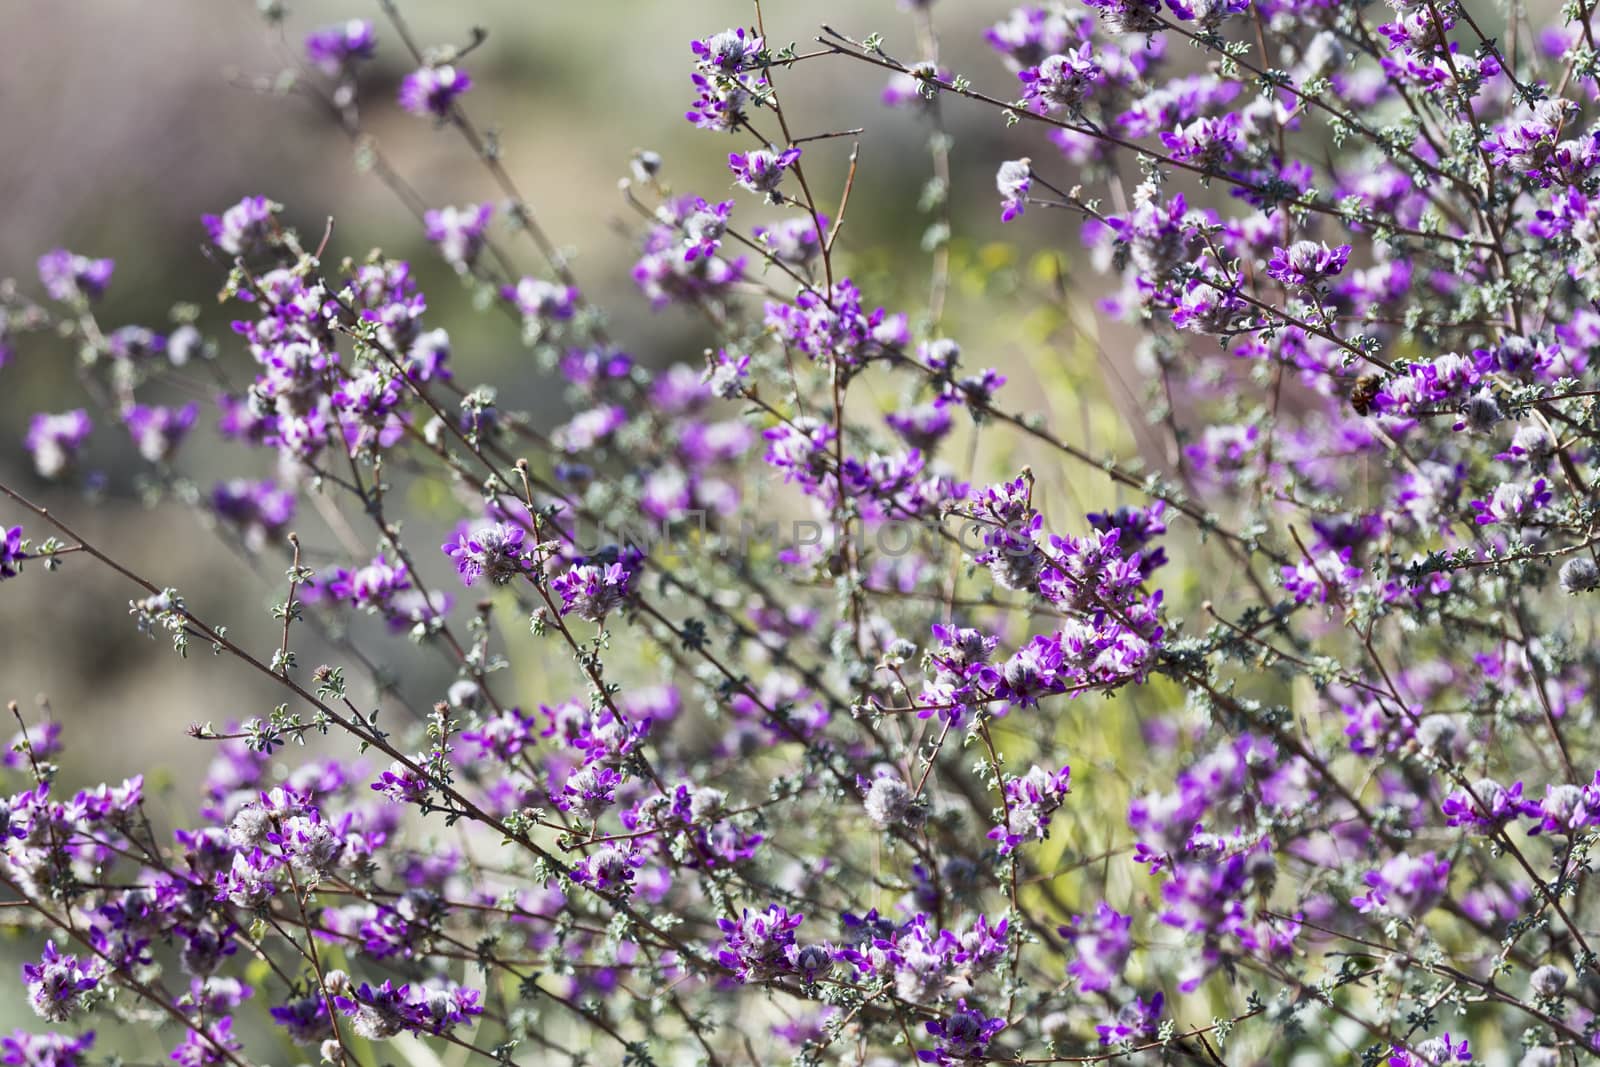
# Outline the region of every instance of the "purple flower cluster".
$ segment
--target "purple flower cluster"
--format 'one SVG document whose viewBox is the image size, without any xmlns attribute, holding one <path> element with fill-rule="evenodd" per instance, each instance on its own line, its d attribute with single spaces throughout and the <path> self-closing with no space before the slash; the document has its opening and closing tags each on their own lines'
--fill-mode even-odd
<svg viewBox="0 0 1600 1067">
<path fill-rule="evenodd" d="M 454 111 L 456 100 L 472 87 L 472 79 L 466 72 L 449 65 L 423 67 L 407 75 L 400 85 L 397 98 L 401 108 L 414 115 L 445 121 Z"/>
<path fill-rule="evenodd" d="M 65 302 L 98 300 L 109 287 L 115 264 L 111 259 L 86 257 L 58 247 L 39 258 L 37 268 L 39 280 L 52 299 Z"/>
<path fill-rule="evenodd" d="M 365 19 L 352 19 L 344 23 L 319 29 L 306 35 L 305 46 L 307 58 L 325 74 L 332 77 L 348 73 L 360 62 L 374 57 L 378 40 L 373 25 Z"/>
<path fill-rule="evenodd" d="M 468 45 L 432 47 L 384 5 L 415 64 L 397 94 L 491 181 L 416 198 L 404 152 L 376 167 L 480 311 L 475 348 L 519 337 L 529 353 L 520 387 L 458 379 L 445 322 L 408 263 L 295 232 L 293 211 L 254 195 L 202 220 L 232 332 L 212 340 L 205 301 L 179 293 L 166 325 L 105 322 L 113 261 L 50 250 L 32 282 L 0 284 L 0 364 L 72 356 L 72 376 L 23 367 L 28 389 L 79 386 L 13 430 L 40 485 L 3 486 L 0 559 L 6 592 L 96 568 L 137 583 L 124 620 L 185 654 L 206 649 L 280 693 L 235 722 L 200 711 L 189 735 L 211 755 L 193 801 L 148 802 L 142 777 L 69 792 L 70 711 L 23 720 L 0 764 L 0 864 L 18 930 L 48 933 L 20 974 L 28 1004 L 52 1027 L 162 1016 L 182 1067 L 256 1063 L 264 1027 L 338 1065 L 391 1038 L 408 1057 L 836 1062 L 1039 1063 L 1123 1058 L 1335 1061 L 1430 1067 L 1490 1058 L 1549 1067 L 1600 1051 L 1588 927 L 1600 787 L 1594 727 L 1600 311 L 1600 25 L 1581 3 L 1541 27 L 1483 5 L 1267 0 L 1096 0 L 1022 5 L 982 33 L 993 55 L 973 62 L 937 4 L 903 0 L 904 30 L 870 35 L 838 22 L 809 44 L 778 47 L 781 12 L 689 43 L 690 123 L 732 139 L 714 158 L 759 205 L 696 196 L 657 153 L 638 149 L 619 185 L 637 293 L 553 242 L 499 138 L 461 109 Z M 137 497 L 219 536 L 253 584 L 182 593 L 120 550 L 137 528 L 106 541 L 69 511 Z M 359 18 L 306 34 L 301 86 L 372 160 L 372 108 L 355 106 L 381 31 Z M 844 153 L 865 130 L 813 114 L 815 79 L 857 66 L 917 154 Z M 1 1062 L 78 1067 L 94 1034 L 0 1037 Z M 1007 238 L 1037 226 L 1025 250 L 985 238 L 971 211 L 998 196 Z M 211 609 L 270 602 L 269 638 Z M 213 428 L 189 399 L 201 381 L 224 383 Z M 133 440 L 120 455 L 90 444 L 109 419 Z M 531 241 L 502 247 L 489 230 L 498 211 Z"/>
</svg>

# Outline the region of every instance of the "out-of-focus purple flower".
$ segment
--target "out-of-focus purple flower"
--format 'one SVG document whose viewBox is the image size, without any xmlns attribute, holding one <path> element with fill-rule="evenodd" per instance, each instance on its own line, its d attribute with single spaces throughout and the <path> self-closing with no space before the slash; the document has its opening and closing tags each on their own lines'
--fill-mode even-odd
<svg viewBox="0 0 1600 1067">
<path fill-rule="evenodd" d="M 280 488 L 271 482 L 237 479 L 216 484 L 212 491 L 211 499 L 212 508 L 220 518 L 239 527 L 249 545 L 257 549 L 283 535 L 295 514 L 295 497 L 292 491 Z"/>
<path fill-rule="evenodd" d="M 93 426 L 84 408 L 58 414 L 37 413 L 31 418 L 24 445 L 33 457 L 34 467 L 40 476 L 49 479 L 58 478 L 71 467 L 90 436 Z"/>
<path fill-rule="evenodd" d="M 60 954 L 53 942 L 47 942 L 39 962 L 22 964 L 22 979 L 27 987 L 28 1001 L 35 1013 L 48 1022 L 61 1023 L 70 1020 L 80 1006 L 83 995 L 100 984 L 100 971 L 95 963 L 84 964 L 77 956 Z"/>
<path fill-rule="evenodd" d="M 413 587 L 404 563 L 392 564 L 381 553 L 368 564 L 353 571 L 342 568 L 333 571 L 327 582 L 327 592 L 359 609 L 387 612 L 394 598 L 400 593 Z"/>
<path fill-rule="evenodd" d="M 1351 903 L 1362 913 L 1380 912 L 1419 920 L 1442 899 L 1447 888 L 1451 865 L 1447 860 L 1439 859 L 1431 851 L 1415 857 L 1405 853 L 1396 854 L 1375 870 L 1369 871 L 1364 879 L 1369 891 L 1352 899 Z"/>
<path fill-rule="evenodd" d="M 880 97 L 885 106 L 911 108 L 925 107 L 933 101 L 939 92 L 938 82 L 948 83 L 952 76 L 950 71 L 939 67 L 930 61 L 923 61 L 912 65 L 908 70 L 892 74 Z"/>
<path fill-rule="evenodd" d="M 153 464 L 167 461 L 195 424 L 198 414 L 198 405 L 192 402 L 178 408 L 134 404 L 123 412 L 122 418 L 142 457 Z"/>
<path fill-rule="evenodd" d="M 327 998 L 318 992 L 308 996 L 295 999 L 281 1006 L 275 1006 L 269 1009 L 270 1017 L 285 1029 L 290 1039 L 297 1044 L 304 1045 L 318 1044 L 332 1036 L 332 1026 L 327 1007 Z"/>
<path fill-rule="evenodd" d="M 1141 996 L 1137 996 L 1133 1001 L 1125 1003 L 1115 1014 L 1108 1023 L 1097 1025 L 1096 1030 L 1103 1046 L 1118 1045 L 1126 1041 L 1147 1040 L 1155 1037 L 1159 1030 L 1164 1004 L 1164 994 L 1158 991 L 1147 1001 Z"/>
<path fill-rule="evenodd" d="M 423 67 L 407 75 L 402 81 L 398 94 L 398 103 L 407 112 L 423 117 L 432 116 L 441 120 L 451 115 L 456 99 L 471 88 L 472 80 L 466 72 L 449 65 L 433 67 Z"/>
<path fill-rule="evenodd" d="M 244 1046 L 232 1031 L 232 1017 L 224 1016 L 202 1026 L 197 1025 L 188 1030 L 177 1048 L 172 1052 L 170 1059 L 181 1067 L 219 1067 L 233 1062 L 233 1055 Z"/>
<path fill-rule="evenodd" d="M 0 1038 L 0 1062 L 11 1067 L 81 1067 L 94 1043 L 95 1031 L 87 1031 L 75 1037 L 57 1033 L 34 1034 L 19 1029 L 9 1036 Z"/>
<path fill-rule="evenodd" d="M 723 74 L 734 74 L 749 68 L 765 46 L 764 38 L 747 32 L 744 28 L 732 28 L 703 39 L 691 41 L 691 49 L 701 67 Z"/>
<path fill-rule="evenodd" d="M 41 282 L 52 299 L 65 302 L 81 299 L 91 301 L 98 299 L 108 288 L 115 266 L 113 260 L 106 258 L 93 258 L 80 255 L 58 247 L 40 257 L 37 263 L 38 274 Z"/>
<path fill-rule="evenodd" d="M 220 215 L 203 215 L 202 220 L 213 244 L 230 255 L 247 255 L 267 242 L 275 224 L 273 217 L 281 207 L 262 196 L 248 196 L 226 210 Z"/>
<path fill-rule="evenodd" d="M 769 226 L 757 226 L 752 231 L 754 238 L 768 249 L 773 258 L 783 263 L 803 267 L 813 261 L 821 251 L 822 239 L 818 232 L 818 221 L 824 228 L 830 223 L 826 215 L 814 220 L 808 213 L 794 216 Z"/>
<path fill-rule="evenodd" d="M 1069 925 L 1058 928 L 1058 933 L 1072 942 L 1076 958 L 1067 966 L 1068 973 L 1076 977 L 1078 991 L 1086 993 L 1103 992 L 1109 989 L 1119 980 L 1132 948 L 1131 918 L 1116 911 L 1101 900 L 1093 916 L 1073 916 Z"/>
<path fill-rule="evenodd" d="M 465 207 L 448 207 L 426 211 L 424 217 L 425 237 L 434 243 L 445 260 L 460 273 L 470 270 L 487 241 L 487 230 L 494 211 L 493 203 L 483 203 Z"/>
<path fill-rule="evenodd" d="M 569 320 L 574 315 L 579 294 L 576 288 L 533 277 L 523 277 L 514 285 L 502 288 L 502 296 L 513 303 L 524 317 L 524 323 L 542 326 L 551 322 Z"/>
<path fill-rule="evenodd" d="M 341 24 L 321 28 L 308 33 L 305 39 L 305 48 L 308 59 L 328 76 L 335 77 L 354 68 L 358 62 L 372 58 L 376 53 L 377 38 L 372 22 L 362 19 L 352 19 Z"/>
</svg>

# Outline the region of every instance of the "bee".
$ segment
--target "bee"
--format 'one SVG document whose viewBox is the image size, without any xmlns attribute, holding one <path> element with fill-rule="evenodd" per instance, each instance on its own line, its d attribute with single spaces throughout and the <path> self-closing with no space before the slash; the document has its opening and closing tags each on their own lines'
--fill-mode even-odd
<svg viewBox="0 0 1600 1067">
<path fill-rule="evenodd" d="M 1349 396 L 1350 405 L 1358 415 L 1365 416 L 1370 414 L 1373 402 L 1382 383 L 1381 376 L 1374 374 L 1360 376 L 1352 386 Z"/>
</svg>

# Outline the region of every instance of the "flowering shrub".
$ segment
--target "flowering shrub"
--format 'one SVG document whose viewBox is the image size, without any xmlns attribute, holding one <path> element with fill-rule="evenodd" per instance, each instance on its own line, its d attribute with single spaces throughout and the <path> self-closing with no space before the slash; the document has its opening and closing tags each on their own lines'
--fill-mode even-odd
<svg viewBox="0 0 1600 1067">
<path fill-rule="evenodd" d="M 182 298 L 220 287 L 235 336 L 208 338 L 185 312 L 169 332 L 100 322 L 102 297 L 139 267 L 58 248 L 5 288 L 0 352 L 17 375 L 51 336 L 78 344 L 81 389 L 14 430 L 38 482 L 103 489 L 83 458 L 97 436 L 128 444 L 171 503 L 199 504 L 217 534 L 274 577 L 276 647 L 254 649 L 75 526 L 73 499 L 1 483 L 0 581 L 55 582 L 101 567 L 128 581 L 133 624 L 185 654 L 210 651 L 282 688 L 272 711 L 190 731 L 210 757 L 194 819 L 173 827 L 149 816 L 141 777 L 68 793 L 73 728 L 19 718 L 0 816 L 7 921 L 28 938 L 20 988 L 46 1028 L 0 1039 L 0 1062 L 68 1067 L 95 1060 L 95 1022 L 162 1023 L 183 1066 L 316 1060 L 352 1067 L 416 1058 L 419 1041 L 455 1062 L 1048 1064 L 1098 1062 L 1578 1063 L 1600 1050 L 1600 976 L 1588 883 L 1600 816 L 1594 687 L 1600 404 L 1600 54 L 1585 0 L 1542 23 L 1517 6 L 1500 22 L 1456 0 L 1090 0 L 1017 10 L 986 32 L 994 62 L 966 73 L 942 66 L 932 4 L 909 2 L 905 32 L 778 46 L 769 17 L 685 43 L 683 104 L 737 190 L 673 191 L 661 156 L 639 152 L 623 191 L 637 218 L 639 299 L 708 322 L 717 344 L 693 361 L 628 356 L 474 118 L 470 48 L 421 52 L 391 4 L 391 31 L 358 19 L 306 35 L 301 83 L 358 139 L 365 61 L 396 47 L 416 61 L 389 103 L 460 143 L 504 194 L 493 203 L 424 205 L 393 165 L 373 166 L 487 314 L 505 314 L 576 412 L 549 432 L 456 376 L 449 337 L 404 262 L 307 242 L 261 194 L 202 218 L 219 272 Z M 1105 283 L 1100 315 L 1130 324 L 1160 464 L 1095 453 L 948 332 L 952 147 L 943 114 L 985 108 L 1020 154 L 990 160 L 1002 220 L 1057 243 L 1080 238 Z M 924 307 L 883 308 L 851 266 L 848 174 L 830 174 L 814 145 L 862 131 L 800 129 L 783 102 L 821 68 L 875 67 L 888 104 L 930 131 L 931 284 Z M 977 444 L 1039 447 L 1074 478 L 1109 479 L 1125 499 L 1105 512 L 1067 510 L 1032 468 L 986 477 Z M 231 443 L 240 472 L 207 490 L 187 482 L 185 446 L 204 417 Z M 451 664 L 446 692 L 397 689 L 381 667 L 410 644 Z M 511 679 L 511 618 L 561 666 L 532 691 Z M 213 411 L 153 402 L 193 362 L 223 383 Z M 312 631 L 337 655 L 302 663 Z"/>
</svg>

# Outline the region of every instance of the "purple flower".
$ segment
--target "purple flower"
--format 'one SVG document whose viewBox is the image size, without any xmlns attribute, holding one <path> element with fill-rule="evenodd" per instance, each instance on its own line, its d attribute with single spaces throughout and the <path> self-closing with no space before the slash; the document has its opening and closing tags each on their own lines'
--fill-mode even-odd
<svg viewBox="0 0 1600 1067">
<path fill-rule="evenodd" d="M 925 453 L 930 453 L 952 429 L 951 404 L 941 398 L 935 401 L 884 415 L 885 422 L 910 446 Z"/>
<path fill-rule="evenodd" d="M 271 482 L 259 482 L 238 479 L 219 483 L 212 490 L 211 505 L 218 517 L 238 527 L 243 534 L 247 544 L 256 549 L 279 538 L 286 532 L 295 512 L 295 497 L 292 491 L 279 488 Z"/>
<path fill-rule="evenodd" d="M 1447 888 L 1451 866 L 1448 861 L 1436 858 L 1434 853 L 1428 852 L 1416 857 L 1401 853 L 1389 858 L 1380 868 L 1367 872 L 1364 880 L 1370 891 L 1352 899 L 1352 903 L 1361 913 L 1378 912 L 1419 920 L 1442 899 Z"/>
<path fill-rule="evenodd" d="M 1561 129 L 1576 107 L 1572 101 L 1558 98 L 1541 102 L 1527 116 L 1507 122 L 1482 141 L 1481 147 L 1493 163 L 1529 178 L 1542 189 L 1557 184 L 1576 184 L 1592 171 L 1600 158 L 1600 130 L 1576 139 L 1560 140 Z"/>
<path fill-rule="evenodd" d="M 1198 23 L 1206 29 L 1214 29 L 1228 16 L 1250 11 L 1250 0 L 1168 0 L 1168 4 L 1179 19 Z"/>
<path fill-rule="evenodd" d="M 334 997 L 334 1003 L 339 1012 L 348 1018 L 355 1033 L 368 1040 L 384 1040 L 405 1032 L 420 1034 L 443 1034 L 482 1014 L 481 993 L 439 978 L 427 982 L 407 983 L 395 988 L 391 979 L 376 988 L 365 982 Z"/>
<path fill-rule="evenodd" d="M 262 196 L 249 196 L 227 209 L 221 216 L 203 214 L 202 219 L 213 244 L 230 255 L 246 255 L 266 244 L 275 226 L 274 217 L 281 207 Z"/>
<path fill-rule="evenodd" d="M 630 840 L 616 844 L 605 844 L 573 865 L 571 876 L 573 882 L 588 886 L 603 894 L 630 893 L 637 870 L 646 863 L 647 855 Z"/>
<path fill-rule="evenodd" d="M 156 407 L 134 404 L 122 413 L 124 424 L 132 436 L 142 457 L 152 463 L 166 462 L 196 422 L 198 414 L 198 405 L 192 402 L 180 408 Z"/>
<path fill-rule="evenodd" d="M 1025 158 L 1003 162 L 996 173 L 996 186 L 1002 198 L 1002 222 L 1012 221 L 1024 212 L 1032 181 L 1031 161 Z"/>
<path fill-rule="evenodd" d="M 1103 1046 L 1117 1045 L 1124 1042 L 1153 1039 L 1158 1034 L 1164 1002 L 1164 994 L 1158 991 L 1146 1002 L 1141 995 L 1122 1006 L 1108 1023 L 1097 1025 L 1096 1030 Z"/>
<path fill-rule="evenodd" d="M 641 257 L 633 269 L 634 280 L 656 308 L 675 301 L 693 304 L 723 298 L 744 276 L 745 258 L 725 259 L 714 252 L 725 230 L 732 201 L 712 206 L 702 197 L 686 196 L 667 199 L 655 211 L 656 224 L 647 231 Z"/>
<path fill-rule="evenodd" d="M 1083 40 L 1083 28 L 1068 18 L 1064 10 L 1024 5 L 1012 11 L 1007 19 L 986 29 L 983 37 L 991 47 L 1003 55 L 1008 66 L 1016 70 L 1035 66 L 1052 54 L 1058 53 Z"/>
<path fill-rule="evenodd" d="M 550 582 L 551 589 L 561 596 L 561 615 L 574 614 L 588 621 L 598 623 L 624 603 L 628 596 L 631 573 L 623 563 L 619 562 L 576 565 Z"/>
<path fill-rule="evenodd" d="M 1523 783 L 1519 781 L 1508 789 L 1492 779 L 1484 778 L 1474 784 L 1471 790 L 1463 788 L 1452 791 L 1441 804 L 1441 811 L 1446 817 L 1447 826 L 1469 826 L 1475 833 L 1487 835 L 1496 833 L 1514 819 L 1528 815 L 1541 815 L 1540 805 L 1523 799 Z"/>
<path fill-rule="evenodd" d="M 92 432 L 92 423 L 84 408 L 58 414 L 36 414 L 31 418 L 24 445 L 32 456 L 35 468 L 40 476 L 49 479 L 58 478 L 71 468 Z"/>
<path fill-rule="evenodd" d="M 505 523 L 491 523 L 474 528 L 463 527 L 441 548 L 454 562 L 464 585 L 471 587 L 481 578 L 487 578 L 493 585 L 505 585 L 520 575 L 528 573 L 534 569 L 535 561 L 530 547 L 524 545 L 525 531 L 520 527 Z"/>
<path fill-rule="evenodd" d="M 1175 160 L 1208 170 L 1213 169 L 1232 158 L 1243 145 L 1244 135 L 1241 119 L 1236 112 L 1229 112 L 1220 118 L 1201 117 L 1188 124 L 1175 127 L 1172 131 L 1161 133 L 1160 139 Z"/>
<path fill-rule="evenodd" d="M 502 296 L 513 303 L 524 317 L 525 324 L 542 326 L 551 322 L 571 319 L 575 312 L 579 293 L 575 288 L 532 277 L 523 277 L 513 286 L 502 288 Z"/>
<path fill-rule="evenodd" d="M 893 107 L 925 107 L 937 96 L 940 82 L 948 83 L 952 76 L 950 71 L 939 67 L 929 61 L 915 63 L 906 71 L 893 74 L 879 97 L 885 105 Z"/>
<path fill-rule="evenodd" d="M 780 905 L 772 904 L 764 911 L 752 914 L 747 907 L 739 920 L 718 919 L 718 926 L 723 932 L 723 947 L 718 953 L 718 960 L 743 983 L 762 982 L 795 969 L 788 956 L 788 950 L 795 945 L 795 932 L 804 920 L 802 915 L 792 915 Z"/>
<path fill-rule="evenodd" d="M 1012 777 L 1005 783 L 1004 790 L 1007 801 L 1007 825 L 990 829 L 988 839 L 999 841 L 1001 854 L 1009 853 L 1026 839 L 1043 840 L 1047 837 L 1052 814 L 1061 807 L 1070 791 L 1070 768 L 1065 766 L 1053 773 L 1033 765 L 1023 777 Z"/>
<path fill-rule="evenodd" d="M 235 1052 L 243 1047 L 232 1031 L 232 1017 L 225 1016 L 203 1026 L 195 1025 L 188 1030 L 179 1046 L 172 1052 L 170 1058 L 182 1067 L 218 1067 L 235 1061 L 228 1053 Z"/>
<path fill-rule="evenodd" d="M 241 908 L 254 908 L 264 905 L 280 889 L 272 873 L 281 861 L 277 856 L 266 854 L 259 848 L 253 848 L 247 853 L 243 851 L 234 852 L 229 867 L 215 875 L 216 890 L 215 897 L 216 901 L 227 901 Z"/>
<path fill-rule="evenodd" d="M 397 759 L 391 765 L 389 769 L 381 773 L 377 781 L 370 784 L 370 789 L 381 794 L 394 803 L 420 804 L 428 798 L 431 789 L 427 779 Z"/>
<path fill-rule="evenodd" d="M 680 224 L 684 239 L 684 260 L 691 263 L 702 256 L 709 257 L 719 250 L 734 205 L 733 201 L 725 201 L 712 205 L 700 198 L 696 198 L 691 211 L 682 219 Z"/>
<path fill-rule="evenodd" d="M 77 1012 L 84 994 L 98 987 L 100 979 L 99 966 L 92 962 L 86 965 L 75 956 L 59 954 L 54 942 L 47 942 L 39 962 L 22 964 L 22 978 L 27 987 L 29 1004 L 40 1017 L 51 1023 L 65 1023 Z"/>
<path fill-rule="evenodd" d="M 1467 1039 L 1463 1038 L 1458 1042 L 1452 1040 L 1452 1035 L 1447 1032 L 1440 1037 L 1430 1038 L 1416 1044 L 1413 1051 L 1395 1049 L 1388 1061 L 1389 1067 L 1445 1067 L 1452 1063 L 1470 1063 L 1473 1059 Z"/>
<path fill-rule="evenodd" d="M 1523 520 L 1548 504 L 1553 497 L 1545 479 L 1540 478 L 1529 484 L 1506 482 L 1499 485 L 1488 500 L 1474 499 L 1469 504 L 1476 513 L 1476 521 L 1480 526 L 1506 523 L 1520 525 Z"/>
<path fill-rule="evenodd" d="M 1036 67 L 1021 71 L 1018 75 L 1024 87 L 1022 103 L 1043 115 L 1060 110 L 1075 111 L 1102 76 L 1101 68 L 1094 58 L 1091 45 L 1086 42 L 1077 49 L 1048 57 Z"/>
<path fill-rule="evenodd" d="M 331 1018 L 328 1013 L 327 998 L 318 992 L 269 1009 L 270 1017 L 286 1030 L 291 1040 L 300 1045 L 315 1045 L 332 1036 Z"/>
<path fill-rule="evenodd" d="M 1128 34 L 1152 33 L 1161 29 L 1160 12 L 1160 0 L 1084 0 L 1089 6 L 1097 10 L 1110 31 Z"/>
<path fill-rule="evenodd" d="M 305 39 L 307 59 L 332 78 L 350 70 L 360 61 L 372 58 L 376 50 L 377 39 L 372 23 L 363 19 L 352 19 L 342 24 L 321 28 L 308 34 Z"/>
<path fill-rule="evenodd" d="M 1292 595 L 1297 603 L 1337 604 L 1346 603 L 1363 575 L 1362 569 L 1351 564 L 1352 549 L 1344 548 L 1337 551 L 1325 551 L 1312 558 L 1302 559 L 1294 565 L 1284 565 L 1281 570 L 1284 589 Z"/>
<path fill-rule="evenodd" d="M 39 278 L 51 298 L 63 302 L 79 300 L 93 301 L 101 297 L 108 287 L 114 270 L 114 262 L 106 257 L 98 259 L 75 254 L 63 248 L 56 248 L 40 257 L 37 264 Z"/>
<path fill-rule="evenodd" d="M 768 300 L 765 310 L 766 325 L 777 332 L 784 342 L 814 359 L 834 360 L 849 364 L 859 363 L 889 347 L 903 349 L 909 342 L 904 314 L 891 315 L 881 307 L 865 313 L 859 289 L 849 278 L 835 282 L 830 300 L 825 300 L 819 292 L 808 288 L 798 293 L 792 304 Z"/>
<path fill-rule="evenodd" d="M 377 611 L 387 614 L 394 599 L 401 592 L 412 589 L 412 584 L 404 564 L 390 564 L 381 553 L 371 563 L 354 571 L 340 568 L 333 571 L 327 582 L 328 593 L 360 609 Z"/>
<path fill-rule="evenodd" d="M 1526 813 L 1540 821 L 1528 830 L 1529 834 L 1551 833 L 1573 835 L 1585 827 L 1600 823 L 1600 772 L 1597 772 L 1594 782 L 1586 787 L 1564 784 L 1546 785 L 1546 797 Z"/>
<path fill-rule="evenodd" d="M 777 192 L 785 172 L 797 162 L 801 155 L 801 149 L 793 147 L 779 151 L 775 146 L 743 153 L 731 153 L 728 158 L 729 168 L 734 172 L 736 184 L 749 191 L 765 195 L 770 202 L 779 203 L 783 197 Z"/>
<path fill-rule="evenodd" d="M 984 1060 L 989 1043 L 1006 1025 L 1005 1019 L 987 1017 L 983 1012 L 968 1008 L 965 998 L 960 998 L 954 1011 L 939 1020 L 928 1021 L 924 1025 L 928 1034 L 939 1039 L 934 1050 L 918 1050 L 917 1057 L 920 1061 L 944 1065 L 966 1060 Z"/>
<path fill-rule="evenodd" d="M 431 115 L 441 120 L 451 115 L 456 99 L 471 88 L 472 80 L 467 73 L 449 65 L 434 67 L 423 67 L 407 75 L 402 81 L 398 94 L 398 102 L 403 109 L 415 115 L 425 117 Z"/>
<path fill-rule="evenodd" d="M 742 77 L 711 76 L 695 73 L 690 76 L 698 95 L 684 117 L 698 128 L 715 131 L 730 132 L 737 129 L 744 118 L 744 108 L 750 97 L 750 91 Z"/>
<path fill-rule="evenodd" d="M 17 1029 L 11 1036 L 0 1038 L 0 1062 L 13 1067 L 80 1067 L 94 1044 L 95 1031 L 88 1031 L 76 1037 L 55 1033 L 38 1035 Z"/>
<path fill-rule="evenodd" d="M 466 207 L 449 207 L 426 211 L 424 217 L 425 237 L 436 245 L 442 257 L 459 272 L 466 272 L 472 267 L 487 240 L 487 229 L 495 208 L 490 202 Z"/>
<path fill-rule="evenodd" d="M 1345 244 L 1331 250 L 1327 244 L 1303 240 L 1294 243 L 1287 248 L 1275 247 L 1267 269 L 1270 276 L 1286 285 L 1303 287 L 1312 286 L 1342 273 L 1346 267 L 1352 246 Z"/>
<path fill-rule="evenodd" d="M 818 221 L 824 228 L 829 224 L 826 216 L 814 219 L 807 213 L 783 220 L 770 226 L 758 226 L 752 229 L 753 237 L 767 248 L 773 258 L 782 263 L 798 266 L 808 265 L 820 254 L 822 243 L 818 230 Z M 732 208 L 732 201 L 726 204 Z"/>
<path fill-rule="evenodd" d="M 743 28 L 732 28 L 706 38 L 692 41 L 691 49 L 696 57 L 697 64 L 706 69 L 724 74 L 733 74 L 751 67 L 764 48 L 764 38 L 750 34 Z"/>
<path fill-rule="evenodd" d="M 1132 948 L 1131 918 L 1116 911 L 1101 900 L 1092 917 L 1073 916 L 1070 925 L 1058 928 L 1058 933 L 1072 942 L 1076 957 L 1067 967 L 1068 973 L 1076 977 L 1078 990 L 1084 993 L 1103 992 L 1110 989 L 1120 978 Z"/>
<path fill-rule="evenodd" d="M 20 525 L 11 528 L 0 527 L 0 581 L 15 577 L 20 573 L 22 561 L 29 557 L 22 549 L 23 529 Z"/>
</svg>

